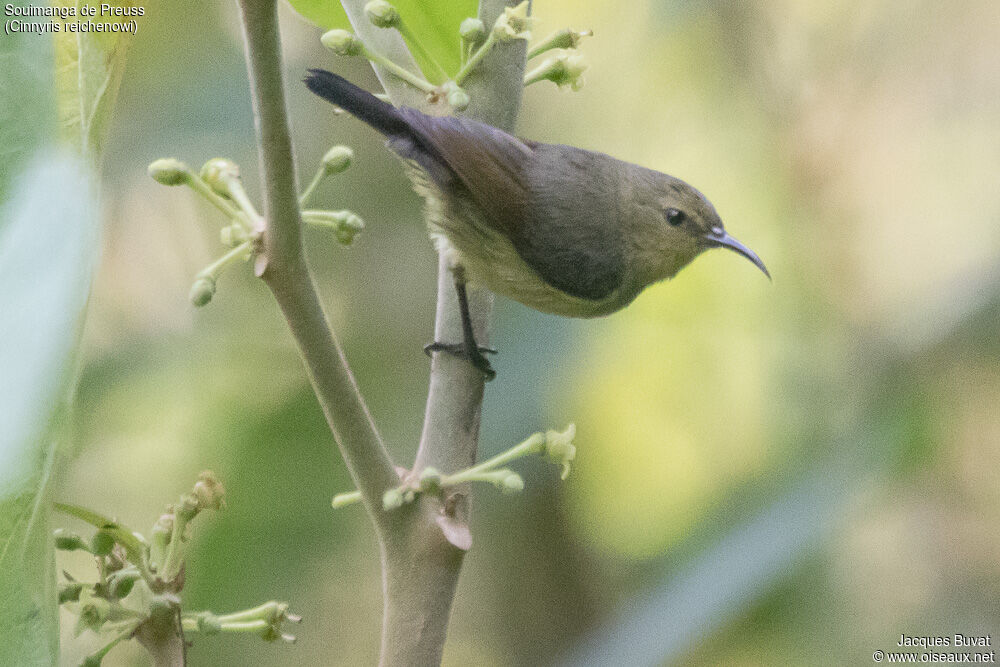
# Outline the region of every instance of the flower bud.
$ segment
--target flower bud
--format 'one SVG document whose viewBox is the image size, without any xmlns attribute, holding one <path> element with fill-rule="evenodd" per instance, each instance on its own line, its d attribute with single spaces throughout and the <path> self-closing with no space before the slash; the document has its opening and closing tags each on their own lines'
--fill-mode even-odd
<svg viewBox="0 0 1000 667">
<path fill-rule="evenodd" d="M 103 530 L 99 530 L 93 535 L 91 542 L 91 552 L 96 556 L 108 556 L 114 547 L 115 541 L 111 534 Z"/>
<path fill-rule="evenodd" d="M 121 599 L 126 597 L 131 591 L 139 574 L 133 570 L 128 571 L 119 571 L 113 574 L 108 580 L 109 588 L 114 597 Z"/>
<path fill-rule="evenodd" d="M 349 212 L 342 219 L 336 230 L 336 234 L 337 241 L 343 245 L 350 245 L 353 241 L 355 237 L 364 227 L 364 223 L 362 219 L 355 214 Z"/>
<path fill-rule="evenodd" d="M 459 32 L 462 39 L 469 43 L 477 43 L 485 37 L 486 32 L 484 24 L 479 18 L 472 17 L 464 19 L 460 25 Z"/>
<path fill-rule="evenodd" d="M 220 230 L 220 240 L 223 245 L 231 247 L 235 247 L 246 241 L 248 238 L 245 228 L 239 224 L 235 223 L 224 227 Z"/>
<path fill-rule="evenodd" d="M 396 487 L 385 492 L 382 499 L 383 509 L 386 511 L 390 511 L 399 508 L 405 503 L 402 491 Z"/>
<path fill-rule="evenodd" d="M 551 80 L 561 88 L 568 87 L 577 92 L 583 85 L 583 72 L 588 68 L 583 55 L 576 53 L 562 53 L 545 60 L 539 69 L 544 71 L 540 78 Z"/>
<path fill-rule="evenodd" d="M 152 528 L 152 542 L 156 542 L 158 539 L 157 535 L 165 535 L 169 538 L 172 532 L 175 519 L 174 515 L 169 512 L 160 515 Z"/>
<path fill-rule="evenodd" d="M 338 174 L 347 170 L 351 165 L 354 155 L 353 151 L 349 146 L 339 145 L 329 149 L 322 159 L 323 168 L 326 175 Z"/>
<path fill-rule="evenodd" d="M 457 111 L 461 111 L 467 108 L 470 102 L 470 97 L 466 91 L 452 81 L 448 81 L 443 87 L 446 93 L 448 103 Z"/>
<path fill-rule="evenodd" d="M 240 179 L 240 174 L 238 166 L 233 162 L 225 158 L 215 158 L 206 162 L 201 169 L 200 176 L 209 186 L 216 193 L 228 198 L 230 197 L 230 182 L 234 179 Z"/>
<path fill-rule="evenodd" d="M 526 0 L 514 8 L 508 7 L 504 9 L 504 13 L 500 15 L 494 24 L 493 31 L 494 36 L 501 41 L 509 41 L 515 39 L 523 39 L 527 40 L 531 38 L 531 31 L 532 20 L 528 15 L 529 2 Z"/>
<path fill-rule="evenodd" d="M 352 504 L 357 501 L 357 494 L 352 492 L 338 494 L 332 498 L 332 508 L 337 509 Z"/>
<path fill-rule="evenodd" d="M 108 617 L 111 607 L 108 601 L 94 594 L 90 588 L 83 588 L 80 593 L 79 600 L 80 604 L 78 621 L 76 627 L 77 634 L 87 629 L 98 632 Z"/>
<path fill-rule="evenodd" d="M 162 185 L 171 186 L 182 185 L 188 182 L 191 177 L 191 171 L 185 164 L 175 159 L 169 158 L 154 161 L 147 168 L 148 174 L 155 180 Z"/>
<path fill-rule="evenodd" d="M 193 493 L 186 493 L 181 496 L 180 502 L 175 511 L 177 517 L 189 521 L 195 517 L 201 508 L 198 497 Z"/>
<path fill-rule="evenodd" d="M 331 50 L 338 55 L 345 56 L 357 56 L 362 54 L 363 48 L 363 43 L 353 34 L 348 31 L 340 29 L 336 29 L 326 32 L 321 38 L 321 43 L 327 48 Z"/>
<path fill-rule="evenodd" d="M 566 28 L 555 34 L 550 40 L 546 40 L 546 45 L 550 48 L 572 49 L 577 48 L 582 39 L 594 35 L 592 30 L 577 31 Z"/>
<path fill-rule="evenodd" d="M 159 567 L 162 563 L 165 557 L 172 533 L 175 519 L 173 514 L 166 513 L 161 515 L 152 527 L 150 543 L 150 561 L 155 567 Z"/>
<path fill-rule="evenodd" d="M 357 234 L 364 229 L 364 222 L 360 217 L 348 210 L 335 211 L 319 210 L 308 210 L 303 212 L 303 218 L 308 224 L 333 230 L 338 241 L 344 245 L 350 245 Z"/>
<path fill-rule="evenodd" d="M 506 494 L 518 493 L 524 489 L 524 481 L 518 474 L 508 470 L 507 473 L 500 481 L 501 490 Z"/>
<path fill-rule="evenodd" d="M 73 602 L 78 601 L 82 590 L 84 586 L 83 582 L 70 581 L 68 582 L 60 583 L 58 594 L 58 603 L 63 604 L 67 602 Z"/>
<path fill-rule="evenodd" d="M 201 307 L 209 303 L 212 299 L 216 290 L 216 281 L 209 277 L 201 277 L 195 281 L 190 291 L 189 298 L 192 304 L 197 307 Z"/>
<path fill-rule="evenodd" d="M 88 546 L 79 535 L 67 531 L 61 528 L 54 530 L 55 549 L 60 550 L 69 551 L 80 550 L 89 550 Z"/>
<path fill-rule="evenodd" d="M 215 476 L 213 472 L 209 471 L 203 471 L 199 476 L 198 480 L 195 484 L 193 490 L 194 495 L 197 499 L 198 505 L 200 509 L 210 509 L 217 510 L 222 508 L 225 503 L 225 489 Z"/>
<path fill-rule="evenodd" d="M 384 0 L 373 0 L 364 6 L 364 11 L 371 23 L 380 28 L 388 28 L 397 27 L 400 22 L 400 17 L 398 12 L 394 6 Z"/>
<path fill-rule="evenodd" d="M 552 430 L 546 431 L 545 456 L 551 462 L 562 466 L 561 479 L 565 480 L 568 476 L 570 471 L 570 464 L 576 457 L 576 448 L 572 441 L 575 436 L 575 424 L 569 424 L 563 432 L 559 432 Z"/>
</svg>

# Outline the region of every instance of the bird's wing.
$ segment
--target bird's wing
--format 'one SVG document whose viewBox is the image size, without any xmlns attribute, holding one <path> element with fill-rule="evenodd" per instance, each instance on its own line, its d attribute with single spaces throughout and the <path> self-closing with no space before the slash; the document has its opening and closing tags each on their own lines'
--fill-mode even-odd
<svg viewBox="0 0 1000 667">
<path fill-rule="evenodd" d="M 412 129 L 412 135 L 392 148 L 418 161 L 443 188 L 455 175 L 485 216 L 485 222 L 509 239 L 521 258 L 548 284 L 569 295 L 588 300 L 603 300 L 620 287 L 624 279 L 625 263 L 617 205 L 618 183 L 606 182 L 609 176 L 589 156 L 595 155 L 569 147 L 527 142 L 483 123 L 454 117 L 431 117 L 406 108 L 398 110 Z"/>
<path fill-rule="evenodd" d="M 567 146 L 538 144 L 526 175 L 530 193 L 527 219 L 513 235 L 514 245 L 522 259 L 551 285 L 570 295 L 593 301 L 602 300 L 616 292 L 624 283 L 626 271 L 625 251 L 620 204 L 621 183 L 616 171 L 607 167 L 617 162 L 606 156 Z"/>
<path fill-rule="evenodd" d="M 443 173 L 439 165 L 428 165 L 427 157 L 446 166 L 448 172 L 453 173 L 486 217 L 485 223 L 511 238 L 524 218 L 529 193 L 525 167 L 532 157 L 533 151 L 525 142 L 496 128 L 472 120 L 453 117 L 432 117 L 408 108 L 401 108 L 400 113 L 410 126 L 417 145 L 413 147 L 418 155 L 408 155 L 418 161 L 441 186 L 447 186 L 447 173 Z M 400 146 L 393 146 L 398 152 Z M 421 150 L 427 154 L 420 156 Z"/>
</svg>

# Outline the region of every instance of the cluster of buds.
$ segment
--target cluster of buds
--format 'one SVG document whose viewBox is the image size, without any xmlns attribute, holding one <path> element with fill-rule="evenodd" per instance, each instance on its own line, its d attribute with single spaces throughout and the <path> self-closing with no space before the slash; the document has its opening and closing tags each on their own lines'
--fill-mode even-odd
<svg viewBox="0 0 1000 667">
<path fill-rule="evenodd" d="M 200 195 L 228 218 L 229 222 L 220 232 L 220 241 L 230 249 L 196 275 L 189 297 L 193 305 L 200 307 L 209 303 L 215 294 L 218 279 L 227 268 L 237 262 L 248 262 L 258 251 L 263 225 L 263 220 L 252 204 L 243 187 L 238 166 L 231 161 L 223 158 L 215 158 L 206 162 L 202 167 L 199 174 L 195 174 L 187 165 L 175 159 L 161 159 L 149 164 L 148 174 L 159 183 L 170 186 L 186 185 Z"/>
<path fill-rule="evenodd" d="M 329 30 L 321 38 L 321 43 L 338 55 L 352 57 L 361 55 L 378 67 L 426 94 L 429 103 L 434 104 L 444 100 L 455 111 L 461 111 L 468 107 L 471 98 L 461 86 L 496 44 L 516 40 L 531 40 L 533 20 L 529 15 L 529 4 L 527 0 L 514 7 L 506 7 L 490 28 L 480 18 L 469 17 L 460 23 L 461 62 L 458 71 L 450 77 L 411 30 L 398 9 L 386 0 L 372 0 L 364 6 L 364 12 L 369 21 L 378 28 L 397 30 L 409 47 L 420 70 L 420 75 L 411 71 L 376 52 L 350 31 L 339 29 Z M 560 88 L 580 89 L 582 83 L 582 73 L 586 66 L 578 54 L 564 53 L 548 59 L 525 77 L 525 85 L 544 80 L 554 81 Z M 591 31 L 562 29 L 529 50 L 528 60 L 554 49 L 575 50 L 584 37 L 592 35 Z"/>
<path fill-rule="evenodd" d="M 346 30 L 335 29 L 322 34 L 321 43 L 337 55 L 349 57 L 361 56 L 395 77 L 426 94 L 429 102 L 433 103 L 444 99 L 456 110 L 463 110 L 468 104 L 468 97 L 448 76 L 444 69 L 424 46 L 419 38 L 409 27 L 397 9 L 385 0 L 373 0 L 364 6 L 364 12 L 371 23 L 378 28 L 397 30 L 410 48 L 420 69 L 419 75 L 383 56 L 369 47 L 356 35 Z"/>
<path fill-rule="evenodd" d="M 220 229 L 220 241 L 228 250 L 196 275 L 188 298 L 197 308 L 206 305 L 214 298 L 221 273 L 234 264 L 250 262 L 261 250 L 264 221 L 247 194 L 242 182 L 238 165 L 225 157 L 207 160 L 197 174 L 181 161 L 169 158 L 155 161 L 148 166 L 148 174 L 159 183 L 169 186 L 187 185 L 225 215 L 229 222 Z M 358 215 L 345 211 L 309 211 L 313 215 L 303 217 L 305 222 L 334 231 L 336 240 L 344 245 L 349 245 L 364 225 Z M 303 203 L 310 197 L 324 178 L 347 171 L 353 159 L 353 152 L 348 146 L 334 146 L 325 154 L 315 177 L 299 199 Z"/>
<path fill-rule="evenodd" d="M 471 482 L 481 482 L 491 484 L 505 493 L 517 493 L 524 489 L 524 479 L 505 465 L 526 455 L 538 455 L 561 467 L 560 477 L 564 480 L 568 477 L 571 463 L 576 457 L 576 448 L 573 442 L 576 427 L 571 423 L 564 431 L 550 430 L 534 434 L 516 446 L 484 462 L 458 472 L 447 475 L 432 467 L 425 467 L 419 474 L 411 475 L 399 486 L 388 490 L 383 494 L 382 505 L 385 511 L 394 510 L 414 501 L 421 494 L 440 495 L 448 488 Z M 331 503 L 335 509 L 361 500 L 360 493 L 356 491 L 336 495 Z"/>
<path fill-rule="evenodd" d="M 289 606 L 287 602 L 271 601 L 257 607 L 237 612 L 221 615 L 206 611 L 182 615 L 182 626 L 185 632 L 197 632 L 207 635 L 215 635 L 225 631 L 230 632 L 237 631 L 255 633 L 267 642 L 282 641 L 294 644 L 296 637 L 284 631 L 284 622 L 300 623 L 302 619 L 299 615 L 289 613 Z"/>
<path fill-rule="evenodd" d="M 186 546 L 189 539 L 187 526 L 200 512 L 207 510 L 219 510 L 225 506 L 225 489 L 211 471 L 203 471 L 199 476 L 191 491 L 183 494 L 177 504 L 169 506 L 166 512 L 158 518 L 152 530 L 149 563 L 150 570 L 153 575 L 157 593 L 163 590 L 178 591 L 183 587 L 182 573 Z"/>
<path fill-rule="evenodd" d="M 576 31 L 568 28 L 558 31 L 530 49 L 527 57 L 530 60 L 553 50 L 560 50 L 548 57 L 524 75 L 524 86 L 547 80 L 553 82 L 561 89 L 567 88 L 577 92 L 583 85 L 583 73 L 587 68 L 584 56 L 575 50 L 584 37 L 592 36 L 592 31 Z"/>
<path fill-rule="evenodd" d="M 225 502 L 225 489 L 211 472 L 202 472 L 190 491 L 156 521 L 149 540 L 115 521 L 90 510 L 70 505 L 56 504 L 56 508 L 98 528 L 89 541 L 79 535 L 62 529 L 55 530 L 55 548 L 64 551 L 84 551 L 92 554 L 97 563 L 98 579 L 92 583 L 80 582 L 64 571 L 65 580 L 59 584 L 59 603 L 77 617 L 75 631 L 77 635 L 89 631 L 110 640 L 83 660 L 83 665 L 99 665 L 108 652 L 118 644 L 147 630 L 155 632 L 175 632 L 178 616 L 185 632 L 247 632 L 256 634 L 268 641 L 294 641 L 294 637 L 283 630 L 285 621 L 300 622 L 299 617 L 289 613 L 287 603 L 273 601 L 248 610 L 218 616 L 210 612 L 182 613 L 179 594 L 183 586 L 183 567 L 187 524 L 203 511 L 223 509 Z"/>
</svg>

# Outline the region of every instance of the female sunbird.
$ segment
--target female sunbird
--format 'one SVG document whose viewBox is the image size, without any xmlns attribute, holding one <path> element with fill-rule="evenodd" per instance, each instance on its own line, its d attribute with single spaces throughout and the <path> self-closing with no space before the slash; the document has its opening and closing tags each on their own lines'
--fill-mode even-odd
<svg viewBox="0 0 1000 667">
<path fill-rule="evenodd" d="M 541 311 L 571 317 L 601 317 L 626 307 L 648 285 L 672 277 L 707 248 L 724 247 L 743 255 L 770 277 L 765 265 L 755 253 L 727 233 L 713 206 L 699 191 L 679 179 L 596 152 L 521 139 L 486 124 L 459 117 L 433 117 L 411 108 L 396 108 L 331 72 L 312 68 L 304 82 L 313 93 L 346 110 L 387 137 L 387 146 L 404 160 L 416 191 L 424 197 L 430 234 L 451 265 L 462 315 L 464 342 L 459 344 L 432 343 L 427 351 L 445 351 L 466 357 L 491 380 L 495 375 L 482 349 L 476 345 L 468 311 L 466 284 L 467 280 Z"/>
</svg>

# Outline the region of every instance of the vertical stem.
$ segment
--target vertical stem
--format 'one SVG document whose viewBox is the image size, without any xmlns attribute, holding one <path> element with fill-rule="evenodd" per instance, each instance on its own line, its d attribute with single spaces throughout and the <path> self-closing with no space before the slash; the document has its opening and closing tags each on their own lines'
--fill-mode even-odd
<svg viewBox="0 0 1000 667">
<path fill-rule="evenodd" d="M 143 622 L 135 631 L 135 637 L 151 656 L 154 667 L 186 667 L 186 646 L 179 615 L 179 608 L 163 609 Z"/>
<path fill-rule="evenodd" d="M 258 258 L 257 271 L 273 292 L 299 346 L 317 396 L 376 529 L 382 561 L 384 604 L 380 665 L 439 665 L 464 550 L 447 539 L 438 524 L 442 510 L 436 499 L 422 499 L 409 507 L 386 513 L 381 509 L 381 493 L 399 481 L 337 342 L 325 320 L 301 251 L 301 224 L 281 68 L 275 0 L 240 0 L 264 184 L 266 226 L 263 251 Z M 476 452 L 483 387 L 483 376 L 467 362 L 438 354 L 433 362 L 425 425 L 416 465 L 437 464 L 443 472 L 455 471 L 473 462 Z M 469 78 L 469 93 L 474 97 L 468 115 L 512 131 L 520 102 L 525 56 L 525 42 L 518 40 L 496 46 Z M 413 62 L 398 32 L 377 30 L 365 19 L 361 0 L 343 0 L 358 36 L 403 66 Z M 443 260 L 439 264 L 439 299 L 435 329 L 440 340 L 460 339 L 461 323 L 448 268 Z M 485 291 L 469 293 L 469 303 L 476 335 L 485 343 L 493 297 Z M 375 67 L 393 101 L 423 107 L 424 99 L 414 99 L 413 91 Z M 481 0 L 480 15 L 485 24 L 491 25 L 508 3 L 503 0 Z"/>
<path fill-rule="evenodd" d="M 266 220 L 262 251 L 257 259 L 257 272 L 270 288 L 292 331 L 314 390 L 352 477 L 362 496 L 380 539 L 396 520 L 381 509 L 381 497 L 384 490 L 399 483 L 392 462 L 360 393 L 338 342 L 328 325 L 306 264 L 301 241 L 301 220 L 283 80 L 276 0 L 239 0 L 245 41 L 261 167 Z"/>
<path fill-rule="evenodd" d="M 484 388 L 482 375 L 467 362 L 449 355 L 435 355 L 431 373 L 431 381 L 426 408 L 424 427 L 414 469 L 433 466 L 447 474 L 470 466 L 474 463 L 478 442 L 480 412 Z M 472 99 L 464 115 L 513 133 L 520 105 L 525 64 L 526 43 L 522 40 L 497 43 L 485 57 L 483 63 L 469 74 L 465 87 Z M 435 324 L 435 341 L 457 341 L 462 339 L 461 319 L 449 268 L 445 259 L 439 258 L 438 297 Z M 477 341 L 482 345 L 488 344 L 489 318 L 492 310 L 493 296 L 486 290 L 470 290 L 468 300 Z M 485 25 L 492 26 L 505 7 L 519 4 L 512 0 L 480 0 L 479 17 Z"/>
<path fill-rule="evenodd" d="M 386 592 L 381 665 L 439 665 L 451 607 L 457 587 L 464 551 L 449 544 L 442 544 L 438 532 L 426 532 L 422 546 L 417 534 L 407 550 L 387 553 Z M 424 425 L 414 467 L 415 471 L 432 465 L 445 474 L 466 468 L 475 463 L 485 382 L 481 373 L 465 360 L 438 353 L 433 359 Z M 476 68 L 470 72 L 464 85 L 472 100 L 464 115 L 513 133 L 520 105 L 527 44 L 521 39 L 495 45 Z M 435 341 L 462 341 L 462 324 L 452 276 L 445 257 L 439 257 Z M 493 297 L 487 290 L 469 290 L 468 300 L 477 342 L 487 345 Z M 479 17 L 485 25 L 492 26 L 505 7 L 519 4 L 518 0 L 480 0 Z M 454 505 L 452 521 L 465 521 L 469 505 L 462 495 Z M 354 22 L 355 30 L 367 41 L 366 27 Z M 354 0 L 344 0 L 348 9 Z"/>
</svg>

